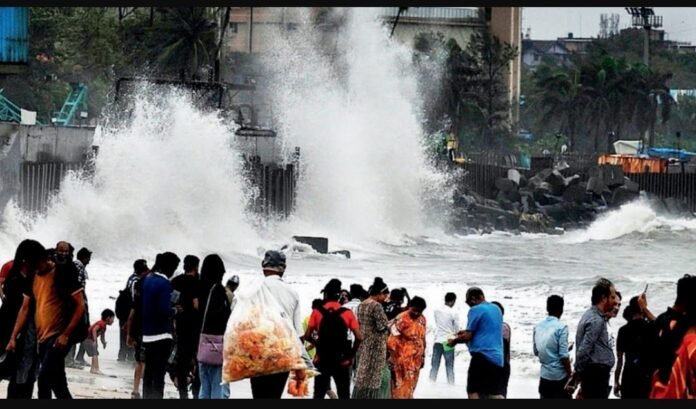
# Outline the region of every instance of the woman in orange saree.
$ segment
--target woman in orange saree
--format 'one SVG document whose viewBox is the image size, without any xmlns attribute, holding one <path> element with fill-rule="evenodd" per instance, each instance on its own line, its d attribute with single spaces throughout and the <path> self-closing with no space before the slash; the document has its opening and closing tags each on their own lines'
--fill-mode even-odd
<svg viewBox="0 0 696 409">
<path fill-rule="evenodd" d="M 420 370 L 424 364 L 426 343 L 425 339 L 426 329 L 426 322 L 423 312 L 426 307 L 425 300 L 420 297 L 413 297 L 409 303 L 408 310 L 398 315 L 392 323 L 391 334 L 388 339 L 387 344 L 391 364 L 394 370 L 395 379 L 392 384 L 392 399 L 412 399 L 418 381 Z"/>
</svg>

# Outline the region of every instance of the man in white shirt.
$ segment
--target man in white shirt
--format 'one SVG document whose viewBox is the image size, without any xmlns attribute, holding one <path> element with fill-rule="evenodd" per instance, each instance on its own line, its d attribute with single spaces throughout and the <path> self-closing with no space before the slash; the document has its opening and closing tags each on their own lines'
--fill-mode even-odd
<svg viewBox="0 0 696 409">
<path fill-rule="evenodd" d="M 282 310 L 281 314 L 292 322 L 294 328 L 299 337 L 303 334 L 302 319 L 300 309 L 300 302 L 298 293 L 293 289 L 282 279 L 286 266 L 286 258 L 284 254 L 278 251 L 268 250 L 265 255 L 262 265 L 265 278 L 262 285 L 275 299 Z M 281 399 L 290 372 L 288 372 L 250 378 L 253 399 L 262 398 Z M 303 371 L 296 371 L 295 376 L 299 380 L 304 376 Z M 304 359 L 312 364 L 307 355 Z M 303 347 L 304 355 L 306 353 Z"/>
<path fill-rule="evenodd" d="M 445 295 L 445 305 L 439 308 L 434 311 L 434 318 L 436 327 L 431 365 L 430 380 L 436 382 L 442 356 L 444 355 L 448 385 L 454 385 L 454 348 L 447 346 L 447 341 L 455 337 L 460 328 L 459 322 L 459 318 L 453 307 L 456 301 L 456 294 L 450 292 Z"/>
</svg>

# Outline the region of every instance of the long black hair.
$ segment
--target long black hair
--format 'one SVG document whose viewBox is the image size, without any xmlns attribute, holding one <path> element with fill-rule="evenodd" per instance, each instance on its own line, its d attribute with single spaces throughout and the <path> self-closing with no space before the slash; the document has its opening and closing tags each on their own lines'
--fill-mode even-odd
<svg viewBox="0 0 696 409">
<path fill-rule="evenodd" d="M 210 254 L 205 257 L 201 267 L 200 276 L 202 287 L 208 292 L 212 286 L 216 284 L 222 284 L 222 279 L 225 272 L 225 267 L 223 262 L 219 255 L 215 254 Z"/>
<path fill-rule="evenodd" d="M 20 270 L 24 264 L 28 265 L 31 268 L 35 267 L 38 262 L 48 259 L 48 254 L 44 246 L 36 240 L 28 239 L 24 239 L 18 246 L 16 250 L 12 267 L 8 275 L 8 277 L 20 274 Z M 33 270 L 29 272 L 33 275 Z"/>
</svg>

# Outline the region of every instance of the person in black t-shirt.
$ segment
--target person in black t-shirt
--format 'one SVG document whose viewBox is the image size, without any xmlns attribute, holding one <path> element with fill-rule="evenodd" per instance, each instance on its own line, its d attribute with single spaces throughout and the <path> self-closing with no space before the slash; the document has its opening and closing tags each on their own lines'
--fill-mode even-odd
<svg viewBox="0 0 696 409">
<path fill-rule="evenodd" d="M 197 399 L 200 386 L 200 382 L 197 375 L 197 364 L 196 357 L 200 328 L 200 281 L 198 276 L 199 258 L 188 254 L 183 261 L 184 274 L 179 275 L 172 280 L 172 289 L 179 292 L 179 311 L 175 317 L 175 328 L 177 349 L 176 366 L 174 378 L 181 399 L 188 399 L 188 379 L 191 378 L 193 399 Z"/>
<path fill-rule="evenodd" d="M 638 398 L 647 399 L 650 392 L 652 368 L 650 361 L 650 350 L 651 340 L 654 335 L 654 327 L 645 316 L 652 316 L 647 309 L 647 303 L 638 303 L 643 295 L 633 297 L 630 301 L 628 306 L 624 309 L 623 316 L 627 323 L 619 329 L 617 339 L 617 364 L 614 382 L 614 394 L 623 398 Z"/>
</svg>

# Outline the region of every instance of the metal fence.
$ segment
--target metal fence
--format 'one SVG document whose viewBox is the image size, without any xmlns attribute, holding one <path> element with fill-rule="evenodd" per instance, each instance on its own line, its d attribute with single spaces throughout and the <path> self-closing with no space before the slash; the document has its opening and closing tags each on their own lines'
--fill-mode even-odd
<svg viewBox="0 0 696 409">
<path fill-rule="evenodd" d="M 81 169 L 85 166 L 85 162 L 44 162 L 40 163 L 26 162 L 21 165 L 19 177 L 20 190 L 19 195 L 19 207 L 26 211 L 35 212 L 43 212 L 47 209 L 50 198 L 60 189 L 60 183 L 68 171 Z"/>
<path fill-rule="evenodd" d="M 296 183 L 297 179 L 296 170 L 296 165 L 291 163 L 284 166 L 273 164 L 264 164 L 258 161 L 248 161 L 245 165 L 245 176 L 253 187 L 257 189 L 257 194 L 251 200 L 249 204 L 250 210 L 258 214 L 267 215 L 274 215 L 282 217 L 288 217 L 293 211 L 295 207 Z"/>
<path fill-rule="evenodd" d="M 639 185 L 640 189 L 653 194 L 661 198 L 674 198 L 685 203 L 691 212 L 696 212 L 696 174 L 692 173 L 627 173 L 626 176 Z"/>
</svg>

